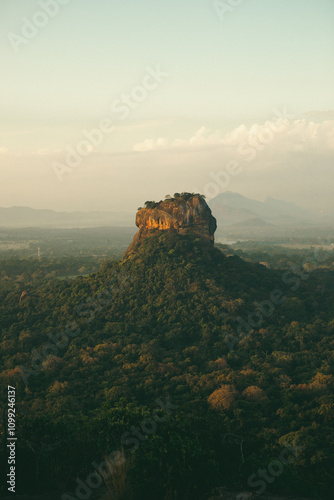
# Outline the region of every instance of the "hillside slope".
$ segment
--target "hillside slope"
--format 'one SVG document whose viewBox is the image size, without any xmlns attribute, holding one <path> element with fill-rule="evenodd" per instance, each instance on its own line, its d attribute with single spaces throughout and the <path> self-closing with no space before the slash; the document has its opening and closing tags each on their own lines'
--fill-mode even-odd
<svg viewBox="0 0 334 500">
<path fill-rule="evenodd" d="M 97 274 L 70 282 L 50 283 L 29 290 L 29 299 L 20 303 L 21 287 L 9 292 L 3 289 L 1 299 L 1 389 L 5 395 L 8 384 L 17 386 L 18 440 L 20 468 L 19 492 L 57 490 L 75 492 L 77 475 L 83 481 L 92 469 L 92 463 L 99 463 L 114 450 L 124 450 L 126 466 L 118 468 L 112 483 L 114 489 L 122 473 L 123 498 L 143 499 L 174 498 L 182 499 L 201 498 L 215 487 L 245 488 L 255 494 L 261 486 L 253 475 L 289 450 L 290 462 L 285 464 L 280 477 L 265 484 L 267 491 L 321 499 L 330 498 L 331 490 L 329 478 L 333 457 L 332 445 L 334 438 L 330 420 L 333 407 L 332 346 L 333 325 L 332 316 L 333 286 L 328 286 L 325 298 L 319 288 L 322 278 L 316 274 L 296 288 L 296 280 L 283 284 L 280 275 L 257 264 L 251 264 L 236 257 L 227 257 L 199 237 L 162 231 L 143 241 L 137 252 L 117 262 L 106 263 Z M 2 427 L 1 460 L 5 457 L 5 435 Z"/>
</svg>

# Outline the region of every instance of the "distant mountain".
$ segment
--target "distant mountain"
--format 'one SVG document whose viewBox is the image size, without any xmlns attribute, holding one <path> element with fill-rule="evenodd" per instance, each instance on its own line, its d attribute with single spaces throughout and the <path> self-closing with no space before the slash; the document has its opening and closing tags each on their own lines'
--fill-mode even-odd
<svg viewBox="0 0 334 500">
<path fill-rule="evenodd" d="M 213 206 L 211 200 L 208 204 L 217 220 L 218 228 L 225 227 L 244 222 L 253 218 L 257 215 L 247 209 L 243 208 L 236 208 L 223 204 L 218 204 Z"/>
<path fill-rule="evenodd" d="M 213 211 L 222 206 L 228 206 L 228 207 L 240 210 L 241 209 L 251 212 L 253 217 L 255 213 L 260 216 L 265 215 L 264 210 L 263 203 L 256 200 L 250 199 L 239 194 L 229 191 L 227 191 L 218 195 L 213 199 L 209 203 Z"/>
<path fill-rule="evenodd" d="M 0 227 L 11 227 L 15 228 L 32 227 L 71 228 L 77 227 L 79 228 L 90 227 L 113 226 L 132 226 L 134 222 L 132 213 L 122 212 L 105 212 L 101 211 L 83 212 L 61 212 L 45 209 L 34 209 L 29 207 L 19 206 L 7 208 L 0 208 Z"/>
<path fill-rule="evenodd" d="M 247 228 L 252 227 L 256 228 L 263 227 L 274 227 L 274 225 L 268 222 L 267 222 L 260 218 L 256 217 L 256 218 L 247 219 L 246 221 L 239 222 L 235 224 L 233 224 L 232 228 Z"/>
<path fill-rule="evenodd" d="M 287 202 L 275 199 L 269 197 L 264 201 L 264 205 L 267 210 L 268 208 L 273 212 L 277 211 L 277 215 L 288 215 L 292 217 L 302 218 L 306 219 L 313 220 L 317 218 L 317 214 L 307 210 L 301 208 L 295 204 L 291 202 Z"/>
<path fill-rule="evenodd" d="M 209 202 L 209 205 L 218 222 L 218 230 L 233 225 L 268 225 L 289 227 L 294 226 L 313 226 L 317 224 L 323 225 L 332 223 L 331 218 L 322 218 L 315 213 L 301 208 L 295 204 L 271 198 L 267 198 L 264 202 L 248 198 L 237 193 L 228 191 L 220 194 Z"/>
</svg>

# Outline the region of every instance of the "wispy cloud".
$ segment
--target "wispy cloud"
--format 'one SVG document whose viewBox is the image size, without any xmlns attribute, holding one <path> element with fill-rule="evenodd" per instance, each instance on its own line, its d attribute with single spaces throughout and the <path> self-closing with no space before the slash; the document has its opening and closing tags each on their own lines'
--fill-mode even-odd
<svg viewBox="0 0 334 500">
<path fill-rule="evenodd" d="M 320 123 L 303 118 L 294 120 L 282 119 L 274 121 L 267 121 L 262 124 L 254 124 L 248 127 L 243 124 L 227 133 L 224 133 L 218 130 L 212 131 L 204 126 L 199 129 L 189 138 L 176 138 L 171 141 L 164 137 L 160 137 L 156 139 L 150 138 L 134 145 L 133 150 L 137 152 L 143 152 L 173 149 L 194 149 L 200 147 L 206 148 L 212 146 L 240 147 L 244 145 L 255 146 L 258 142 L 261 144 L 270 144 L 270 147 L 274 149 L 278 147 L 286 151 L 326 150 L 330 150 L 334 149 L 334 120 L 327 120 Z"/>
</svg>

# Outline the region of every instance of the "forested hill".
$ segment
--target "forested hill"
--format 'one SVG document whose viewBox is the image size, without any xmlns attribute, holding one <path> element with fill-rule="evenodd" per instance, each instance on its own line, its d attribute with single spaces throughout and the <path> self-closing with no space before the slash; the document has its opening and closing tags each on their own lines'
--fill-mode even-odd
<svg viewBox="0 0 334 500">
<path fill-rule="evenodd" d="M 333 384 L 334 280 L 331 271 L 315 271 L 307 276 L 300 270 L 283 274 L 223 253 L 199 238 L 164 232 L 146 239 L 137 251 L 118 262 L 108 262 L 96 274 L 70 281 L 29 282 L 28 293 L 24 279 L 13 290 L 7 280 L 1 287 L 1 401 L 6 399 L 7 384 L 16 385 L 18 422 L 19 492 L 60 491 L 60 498 L 76 498 L 77 478 L 82 482 L 106 456 L 117 450 L 124 459 L 107 482 L 113 499 L 200 499 L 217 487 L 225 487 L 257 493 L 265 491 L 324 500 L 332 497 L 331 480 L 334 434 L 331 421 L 334 415 Z M 1 461 L 6 459 L 5 423 L 3 419 L 1 431 Z M 264 480 L 257 471 L 274 470 Z"/>
</svg>

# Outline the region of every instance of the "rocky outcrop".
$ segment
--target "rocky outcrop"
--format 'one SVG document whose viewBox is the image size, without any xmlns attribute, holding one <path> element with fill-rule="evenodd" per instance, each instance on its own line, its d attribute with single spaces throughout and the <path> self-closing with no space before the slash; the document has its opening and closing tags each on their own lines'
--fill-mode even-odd
<svg viewBox="0 0 334 500">
<path fill-rule="evenodd" d="M 181 193 L 183 194 L 157 203 L 153 202 L 146 202 L 146 207 L 138 210 L 136 217 L 136 224 L 139 229 L 126 253 L 132 253 L 138 246 L 142 240 L 155 234 L 159 231 L 172 231 L 181 235 L 190 234 L 204 239 L 213 245 L 214 241 L 214 233 L 217 227 L 216 220 L 212 215 L 211 211 L 202 195 L 197 194 Z"/>
</svg>

